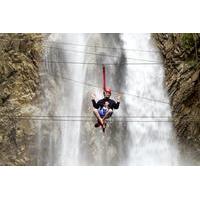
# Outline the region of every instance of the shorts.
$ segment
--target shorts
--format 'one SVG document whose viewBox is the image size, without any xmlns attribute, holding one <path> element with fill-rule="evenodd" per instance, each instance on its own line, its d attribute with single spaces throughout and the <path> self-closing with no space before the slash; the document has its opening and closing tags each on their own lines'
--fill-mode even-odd
<svg viewBox="0 0 200 200">
<path fill-rule="evenodd" d="M 98 108 L 98 112 L 101 118 L 103 118 L 106 114 L 108 111 L 109 110 L 99 109 Z"/>
</svg>

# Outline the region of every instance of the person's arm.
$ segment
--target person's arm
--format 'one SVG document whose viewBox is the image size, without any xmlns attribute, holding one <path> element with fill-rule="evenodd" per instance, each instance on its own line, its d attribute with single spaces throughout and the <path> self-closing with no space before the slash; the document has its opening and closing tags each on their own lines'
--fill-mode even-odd
<svg viewBox="0 0 200 200">
<path fill-rule="evenodd" d="M 98 109 L 99 107 L 98 101 L 97 104 L 95 99 L 96 97 L 95 93 L 94 95 L 93 93 L 91 97 L 92 103 L 94 108 Z"/>
<path fill-rule="evenodd" d="M 118 109 L 120 104 L 120 102 L 116 101 L 118 102 L 114 102 L 113 105 L 114 110 L 115 109 Z"/>
<path fill-rule="evenodd" d="M 118 109 L 120 104 L 120 98 L 122 97 L 118 96 L 117 99 L 117 100 L 118 101 L 114 102 L 113 107 L 114 109 Z"/>
<path fill-rule="evenodd" d="M 98 109 L 99 107 L 98 101 L 96 104 L 96 101 L 93 99 L 92 98 L 92 103 L 94 108 Z"/>
</svg>

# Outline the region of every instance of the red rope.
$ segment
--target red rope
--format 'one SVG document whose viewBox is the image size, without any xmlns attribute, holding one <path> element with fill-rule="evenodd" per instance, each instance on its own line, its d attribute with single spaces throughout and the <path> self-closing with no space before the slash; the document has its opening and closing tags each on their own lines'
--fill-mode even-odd
<svg viewBox="0 0 200 200">
<path fill-rule="evenodd" d="M 105 92 L 106 88 L 106 76 L 105 69 L 105 65 L 103 63 L 102 67 L 103 71 L 103 89 Z"/>
</svg>

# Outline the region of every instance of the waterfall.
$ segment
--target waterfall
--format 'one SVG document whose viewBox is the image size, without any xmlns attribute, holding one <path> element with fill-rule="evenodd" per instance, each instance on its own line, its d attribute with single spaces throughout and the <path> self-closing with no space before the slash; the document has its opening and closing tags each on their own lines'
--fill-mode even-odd
<svg viewBox="0 0 200 200">
<path fill-rule="evenodd" d="M 81 34 L 51 34 L 45 45 L 46 50 L 45 61 L 45 65 L 42 66 L 41 77 L 42 98 L 40 108 L 41 106 L 42 115 L 47 115 L 54 116 L 47 122 L 41 121 L 39 130 L 38 143 L 39 148 L 38 155 L 38 165 L 78 165 L 79 149 L 79 142 L 80 126 L 81 120 L 72 121 L 73 118 L 68 116 L 80 116 L 81 112 L 83 93 L 83 86 L 75 83 L 73 80 L 85 80 L 85 69 L 82 64 L 78 65 L 69 64 L 72 62 L 78 62 L 83 63 L 84 59 L 84 54 L 75 53 L 79 47 L 70 47 L 71 52 L 64 44 L 65 42 L 84 43 L 85 39 L 85 35 Z"/>
<path fill-rule="evenodd" d="M 112 96 L 111 96 L 114 100 L 117 93 L 121 91 L 123 86 L 126 72 L 125 65 L 125 60 L 126 62 L 124 51 L 120 48 L 123 43 L 120 37 L 120 34 L 91 34 L 88 40 L 88 46 L 90 46 L 86 51 L 92 51 L 97 54 L 88 56 L 87 57 L 87 62 L 91 61 L 95 63 L 94 65 L 87 66 L 86 77 L 88 83 L 89 83 L 99 87 L 95 88 L 89 87 L 85 88 L 83 102 L 82 114 L 92 115 L 91 100 L 89 94 L 92 92 L 97 95 L 97 100 L 103 98 L 102 81 L 102 63 L 106 63 L 107 85 L 113 89 Z M 124 163 L 127 156 L 127 148 L 126 144 L 128 140 L 128 135 L 126 131 L 126 124 L 123 125 L 114 121 L 109 123 L 105 134 L 103 134 L 101 129 L 94 128 L 95 121 L 94 119 L 93 123 L 82 123 L 80 144 L 80 148 L 82 153 L 80 159 L 80 165 L 119 165 Z M 113 116 L 117 116 L 118 115 L 122 116 L 126 115 L 126 105 L 122 103 L 119 110 L 115 110 Z M 114 47 L 112 48 L 100 48 L 102 47 Z"/>
<path fill-rule="evenodd" d="M 133 119 L 140 122 L 132 122 L 128 123 L 128 130 L 131 136 L 131 143 L 129 146 L 129 150 L 128 165 L 178 165 L 179 155 L 178 147 L 176 143 L 175 134 L 172 127 L 172 123 L 167 120 L 171 117 L 169 101 L 164 86 L 164 75 L 163 64 L 159 64 L 157 63 L 162 63 L 161 57 L 153 42 L 150 34 L 123 34 L 124 48 L 127 49 L 126 53 L 127 57 L 135 57 L 139 59 L 143 59 L 145 61 L 139 61 L 148 64 L 136 65 L 127 64 L 126 92 L 134 94 L 138 96 L 138 98 L 130 95 L 126 95 L 126 102 L 128 109 L 128 115 L 137 116 Z M 158 64 L 149 64 L 149 63 L 153 62 Z M 132 51 L 128 49 L 136 49 Z"/>
<path fill-rule="evenodd" d="M 163 86 L 163 65 L 132 65 L 127 63 L 143 62 L 141 63 L 153 61 L 161 63 L 161 58 L 156 49 L 149 34 L 51 34 L 45 45 L 46 51 L 45 58 L 45 62 L 41 67 L 41 100 L 39 112 L 43 115 L 47 115 L 52 116 L 50 120 L 38 122 L 38 153 L 37 164 L 40 165 L 177 165 L 179 157 L 178 150 L 174 136 L 172 124 L 168 122 L 157 122 L 154 118 L 150 119 L 155 122 L 148 122 L 140 116 L 170 116 L 170 109 L 167 96 Z M 90 94 L 95 93 L 98 99 L 102 98 L 102 64 L 106 63 L 107 77 L 107 85 L 111 87 L 113 91 L 111 96 L 114 100 L 120 92 L 122 97 L 120 108 L 114 111 L 113 117 L 109 122 L 105 133 L 99 128 L 93 127 L 96 121 L 93 115 Z M 81 116 L 89 116 L 93 120 L 84 121 Z M 125 49 L 145 49 L 150 51 L 131 51 Z M 127 116 L 135 116 L 134 121 L 128 120 Z M 74 116 L 79 117 L 74 120 Z M 77 61 L 79 64 L 72 63 Z M 156 99 L 160 101 L 152 101 Z"/>
</svg>

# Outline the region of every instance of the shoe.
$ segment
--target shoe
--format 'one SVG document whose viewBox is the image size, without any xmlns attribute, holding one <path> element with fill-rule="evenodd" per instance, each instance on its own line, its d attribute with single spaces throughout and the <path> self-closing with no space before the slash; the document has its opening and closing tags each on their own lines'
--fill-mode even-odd
<svg viewBox="0 0 200 200">
<path fill-rule="evenodd" d="M 107 122 L 105 120 L 104 123 L 105 129 L 107 125 Z"/>
<path fill-rule="evenodd" d="M 106 124 L 105 122 L 102 127 L 102 131 L 105 132 Z"/>
<path fill-rule="evenodd" d="M 94 128 L 97 128 L 101 125 L 98 123 L 97 122 L 94 126 L 96 127 Z"/>
</svg>

